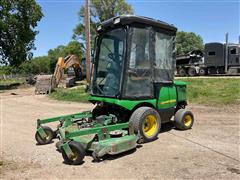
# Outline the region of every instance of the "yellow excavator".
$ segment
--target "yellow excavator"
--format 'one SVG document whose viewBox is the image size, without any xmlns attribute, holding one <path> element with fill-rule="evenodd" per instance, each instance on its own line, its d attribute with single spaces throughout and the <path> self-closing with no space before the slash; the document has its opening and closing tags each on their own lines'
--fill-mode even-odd
<svg viewBox="0 0 240 180">
<path fill-rule="evenodd" d="M 60 81 L 61 80 L 65 69 L 73 69 L 75 76 L 69 77 L 66 80 L 66 87 L 70 87 L 74 85 L 76 80 L 77 79 L 78 79 L 82 80 L 84 77 L 83 73 L 84 67 L 82 67 L 78 58 L 74 55 L 69 55 L 64 58 L 63 57 L 59 57 L 57 62 L 55 70 L 53 75 L 38 75 L 37 78 L 36 83 L 35 94 L 48 94 L 50 93 L 59 85 Z"/>
</svg>

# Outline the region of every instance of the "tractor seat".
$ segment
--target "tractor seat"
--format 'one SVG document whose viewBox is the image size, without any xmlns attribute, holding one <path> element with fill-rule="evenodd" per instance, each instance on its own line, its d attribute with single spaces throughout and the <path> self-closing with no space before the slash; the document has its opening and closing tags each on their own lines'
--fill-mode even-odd
<svg viewBox="0 0 240 180">
<path fill-rule="evenodd" d="M 108 70 L 105 83 L 103 89 L 104 95 L 114 96 L 118 93 L 119 89 L 119 82 L 120 76 L 119 71 L 120 65 L 117 63 L 113 61 L 108 65 L 107 70 Z"/>
</svg>

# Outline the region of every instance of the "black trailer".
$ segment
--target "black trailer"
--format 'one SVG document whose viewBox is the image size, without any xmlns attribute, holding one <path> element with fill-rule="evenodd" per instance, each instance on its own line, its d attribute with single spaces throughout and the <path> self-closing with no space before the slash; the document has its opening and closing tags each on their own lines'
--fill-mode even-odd
<svg viewBox="0 0 240 180">
<path fill-rule="evenodd" d="M 228 35 L 226 35 L 226 43 L 215 42 L 207 43 L 205 44 L 204 48 L 204 52 L 201 53 L 201 51 L 195 50 L 190 52 L 185 55 L 177 56 L 176 59 L 176 66 L 177 74 L 181 76 L 185 76 L 206 75 L 224 74 L 235 75 L 240 75 L 240 44 L 228 43 Z"/>
<path fill-rule="evenodd" d="M 176 58 L 176 66 L 177 74 L 181 75 L 179 76 L 184 76 L 188 75 L 190 76 L 194 76 L 200 73 L 201 69 L 201 68 L 203 65 L 203 52 L 199 50 L 194 50 L 184 55 L 178 55 Z"/>
</svg>

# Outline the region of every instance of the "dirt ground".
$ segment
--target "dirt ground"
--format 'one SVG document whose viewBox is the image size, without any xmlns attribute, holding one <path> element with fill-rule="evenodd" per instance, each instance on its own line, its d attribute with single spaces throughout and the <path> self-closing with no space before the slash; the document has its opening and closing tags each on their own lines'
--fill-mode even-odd
<svg viewBox="0 0 240 180">
<path fill-rule="evenodd" d="M 36 119 L 61 115 L 78 112 L 84 110 L 91 109 L 92 105 L 88 104 L 61 102 L 51 100 L 46 97 L 40 95 L 36 96 L 32 94 L 33 89 L 19 89 L 0 93 L 1 99 L 1 125 L 0 130 L 1 140 L 0 179 L 40 178 L 57 179 L 63 178 L 68 179 L 93 179 L 97 178 L 106 179 L 120 178 L 143 179 L 181 179 L 185 178 L 204 179 L 240 179 L 240 155 L 239 142 L 240 128 L 239 124 L 240 120 L 240 106 L 209 107 L 200 105 L 190 104 L 189 108 L 194 112 L 195 118 L 195 123 L 192 129 L 187 131 L 177 131 L 168 124 L 163 126 L 163 130 L 159 135 L 156 141 L 142 145 L 134 151 L 115 156 L 108 156 L 102 161 L 98 163 L 94 163 L 91 156 L 85 157 L 83 165 L 77 166 L 71 166 L 64 164 L 61 154 L 57 152 L 55 146 L 56 140 L 51 144 L 43 146 L 37 146 L 34 137 L 36 126 Z"/>
</svg>

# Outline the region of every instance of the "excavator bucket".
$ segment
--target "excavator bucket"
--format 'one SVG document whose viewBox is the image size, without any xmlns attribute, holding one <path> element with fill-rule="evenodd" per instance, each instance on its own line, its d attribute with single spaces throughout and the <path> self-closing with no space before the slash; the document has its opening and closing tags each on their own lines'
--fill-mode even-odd
<svg viewBox="0 0 240 180">
<path fill-rule="evenodd" d="M 55 79 L 53 75 L 41 75 L 37 76 L 36 84 L 35 93 L 36 94 L 47 94 L 52 93 L 50 92 L 54 89 Z"/>
</svg>

